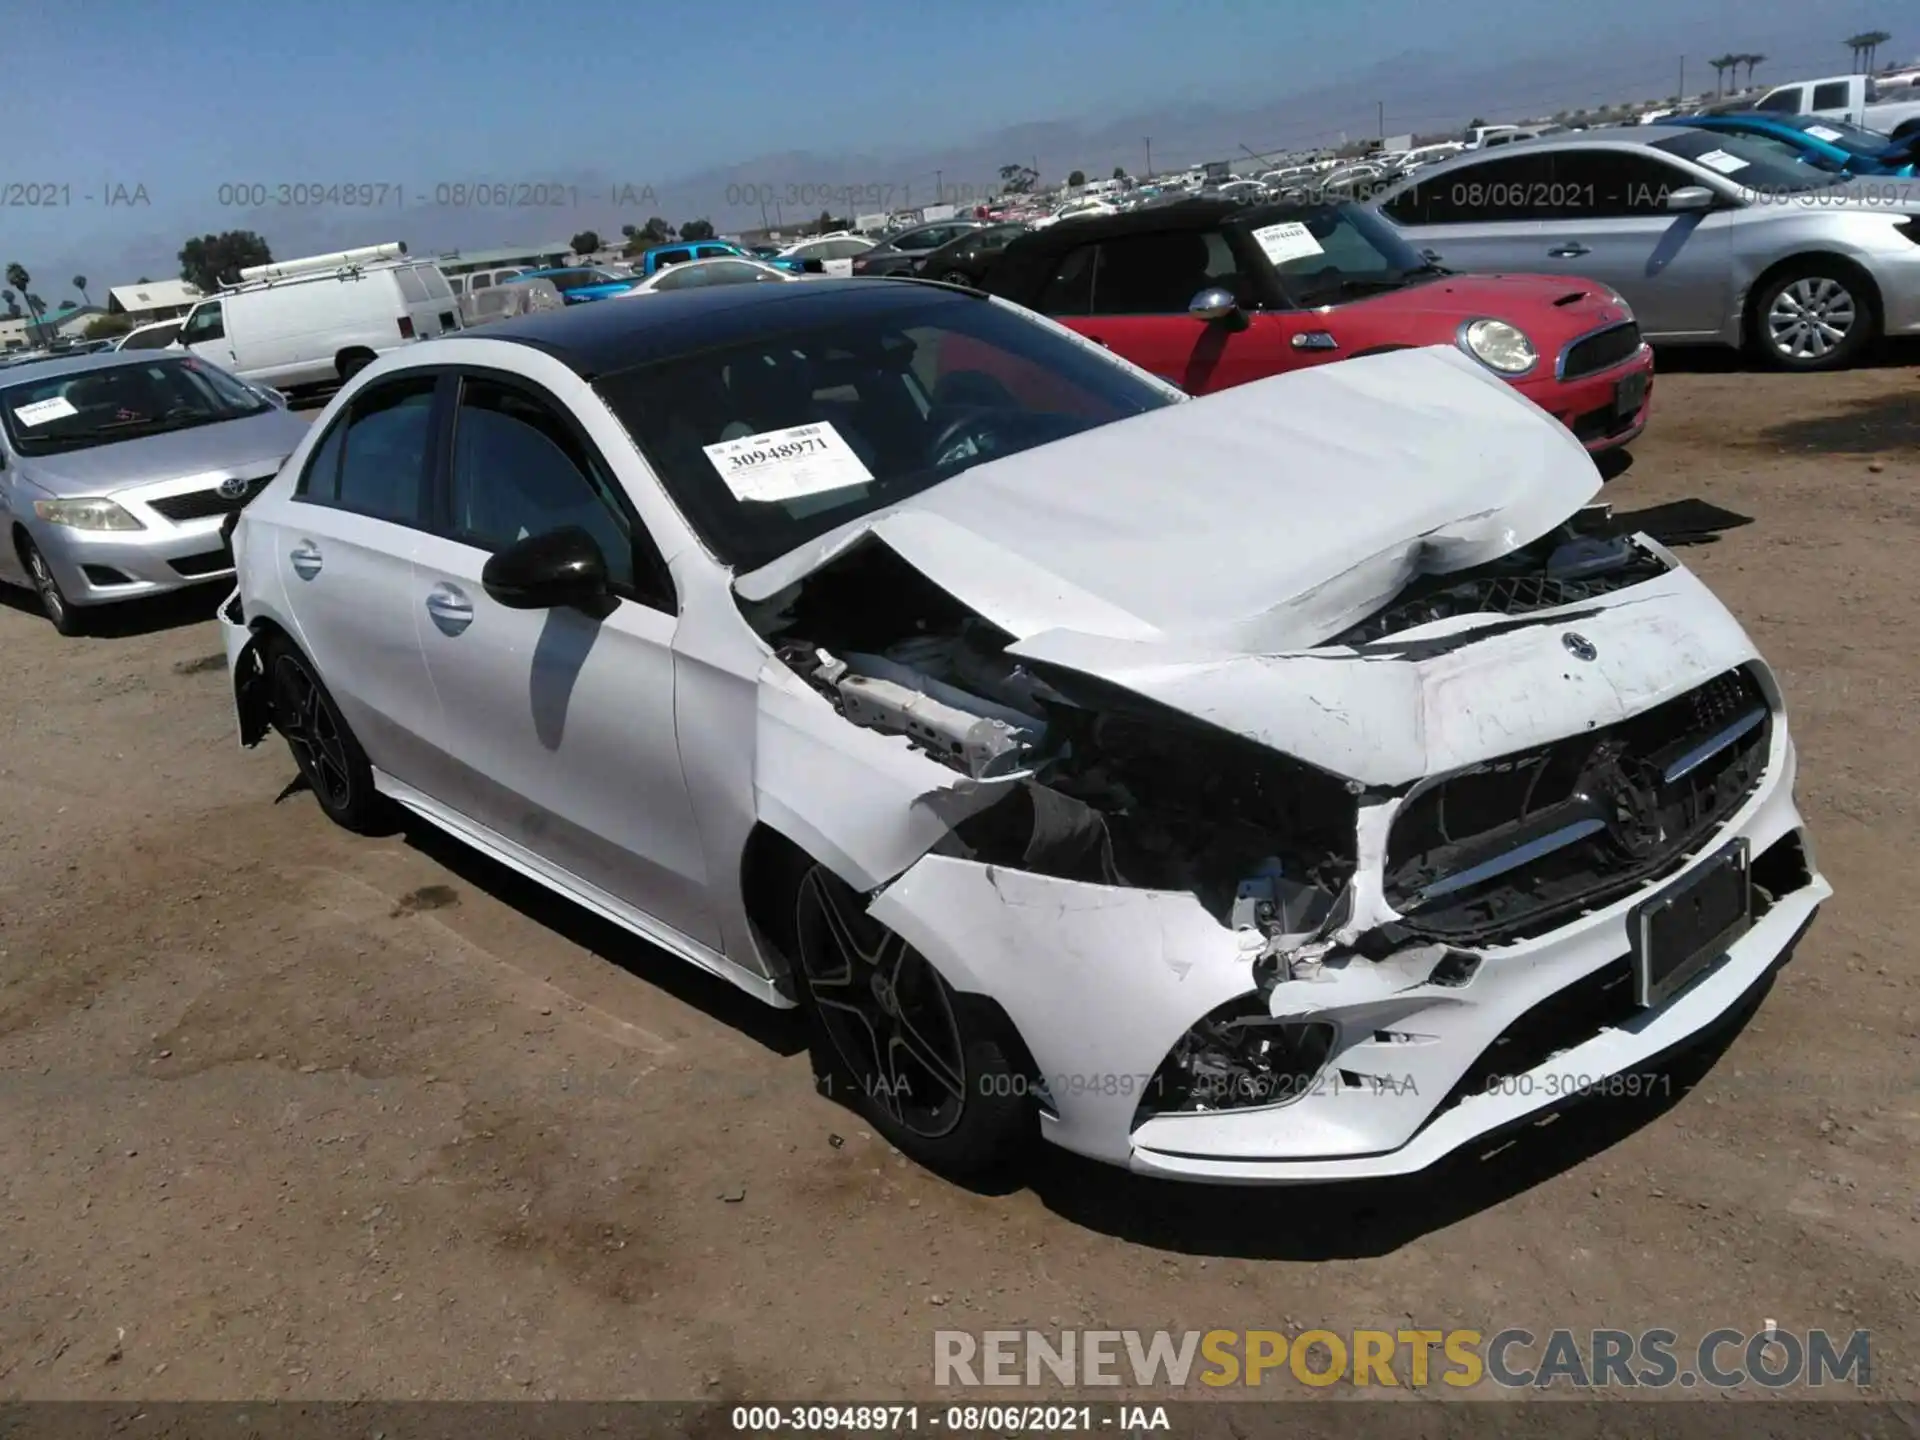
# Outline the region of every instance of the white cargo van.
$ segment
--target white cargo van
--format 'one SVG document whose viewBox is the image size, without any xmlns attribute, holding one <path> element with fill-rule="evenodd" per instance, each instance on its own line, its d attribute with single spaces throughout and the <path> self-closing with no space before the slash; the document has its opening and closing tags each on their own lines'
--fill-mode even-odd
<svg viewBox="0 0 1920 1440">
<path fill-rule="evenodd" d="M 254 382 L 286 392 L 343 381 L 385 351 L 462 328 L 459 306 L 444 276 L 432 261 L 407 259 L 404 244 L 395 243 L 245 269 L 236 285 L 199 301 L 185 318 L 175 344 Z"/>
</svg>

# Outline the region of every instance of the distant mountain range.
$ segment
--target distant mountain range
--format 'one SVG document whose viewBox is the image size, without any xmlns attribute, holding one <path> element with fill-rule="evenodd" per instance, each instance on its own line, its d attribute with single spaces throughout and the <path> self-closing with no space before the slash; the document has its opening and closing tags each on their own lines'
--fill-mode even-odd
<svg viewBox="0 0 1920 1440">
<path fill-rule="evenodd" d="M 1807 32 L 1808 16 L 1794 25 L 1773 17 L 1730 37 L 1701 29 L 1671 36 L 1672 59 L 1649 58 L 1649 38 L 1637 36 L 1637 54 L 1614 49 L 1480 65 L 1435 51 L 1406 51 L 1350 71 L 1337 80 L 1300 84 L 1309 56 L 1292 75 L 1276 61 L 1273 98 L 1145 106 L 1108 120 L 1027 120 L 944 146 L 866 153 L 783 150 L 675 176 L 566 166 L 548 174 L 488 177 L 500 183 L 486 193 L 427 186 L 383 208 L 222 210 L 188 223 L 190 231 L 256 229 L 282 258 L 404 238 L 415 254 L 561 241 L 589 228 L 608 240 L 656 215 L 675 225 L 702 217 L 724 231 L 811 223 L 827 210 L 838 216 L 916 208 L 943 198 L 967 205 L 1000 188 L 1002 166 L 1032 166 L 1052 185 L 1077 168 L 1093 179 L 1121 167 L 1131 174 L 1179 170 L 1213 159 L 1251 168 L 1282 153 L 1379 135 L 1453 133 L 1473 119 L 1522 120 L 1610 104 L 1660 101 L 1677 92 L 1684 79 L 1687 92 L 1713 94 L 1715 74 L 1699 57 L 1743 47 L 1768 54 L 1756 81 L 1842 72 L 1836 42 Z M 182 236 L 130 236 L 120 263 L 101 273 L 169 275 Z"/>
</svg>

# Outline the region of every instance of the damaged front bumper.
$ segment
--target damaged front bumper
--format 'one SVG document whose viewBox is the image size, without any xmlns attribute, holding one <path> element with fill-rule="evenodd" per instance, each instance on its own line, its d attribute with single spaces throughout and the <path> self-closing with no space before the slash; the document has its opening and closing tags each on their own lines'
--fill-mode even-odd
<svg viewBox="0 0 1920 1440">
<path fill-rule="evenodd" d="M 1311 977 L 1282 982 L 1273 993 L 1274 1012 L 1332 1023 L 1337 1033 L 1324 1068 L 1278 1103 L 1238 1109 L 1150 1114 L 1153 1079 L 1170 1051 L 1202 1016 L 1254 990 L 1258 935 L 1224 927 L 1189 894 L 1099 886 L 929 854 L 878 895 L 871 913 L 933 961 L 958 989 L 990 995 L 1002 1005 L 1032 1053 L 1046 1136 L 1067 1149 L 1153 1175 L 1226 1183 L 1296 1183 L 1404 1175 L 1586 1093 L 1630 1093 L 1625 1078 L 1716 1025 L 1789 950 L 1831 888 L 1815 867 L 1792 796 L 1796 756 L 1783 719 L 1775 717 L 1763 781 L 1681 866 L 1603 908 L 1518 942 L 1467 948 L 1467 976 L 1435 969 L 1441 946 L 1370 961 L 1356 952 L 1333 952 Z M 1626 982 L 1630 914 L 1651 895 L 1681 884 L 1733 840 L 1745 840 L 1757 886 L 1754 924 L 1685 987 L 1662 1003 L 1638 1009 Z"/>
</svg>

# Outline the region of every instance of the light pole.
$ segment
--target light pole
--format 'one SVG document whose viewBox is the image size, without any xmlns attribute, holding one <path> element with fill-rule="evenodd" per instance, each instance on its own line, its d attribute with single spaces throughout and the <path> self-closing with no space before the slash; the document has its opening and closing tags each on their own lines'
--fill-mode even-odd
<svg viewBox="0 0 1920 1440">
<path fill-rule="evenodd" d="M 943 171 L 936 168 L 936 204 L 943 203 Z"/>
<path fill-rule="evenodd" d="M 1150 179 L 1152 174 L 1151 159 L 1151 142 L 1150 137 L 1143 137 L 1143 143 L 1145 147 L 1145 170 L 1143 178 Z"/>
</svg>

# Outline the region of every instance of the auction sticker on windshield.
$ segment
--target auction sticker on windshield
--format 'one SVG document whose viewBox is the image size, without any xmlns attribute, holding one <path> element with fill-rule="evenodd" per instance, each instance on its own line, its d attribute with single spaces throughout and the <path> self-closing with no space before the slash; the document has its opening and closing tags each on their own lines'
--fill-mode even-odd
<svg viewBox="0 0 1920 1440">
<path fill-rule="evenodd" d="M 1746 168 L 1749 162 L 1722 150 L 1715 149 L 1695 157 L 1698 163 L 1724 175 L 1729 175 Z"/>
<path fill-rule="evenodd" d="M 821 422 L 756 434 L 702 447 L 737 500 L 773 502 L 866 484 L 874 477 L 829 422 Z"/>
<path fill-rule="evenodd" d="M 24 427 L 35 427 L 57 419 L 69 417 L 77 413 L 76 407 L 62 395 L 19 406 L 14 410 L 15 419 Z"/>
<path fill-rule="evenodd" d="M 1277 266 L 1293 260 L 1324 254 L 1324 250 L 1303 222 L 1283 222 L 1260 227 L 1251 233 L 1270 262 Z"/>
<path fill-rule="evenodd" d="M 1829 142 L 1836 142 L 1844 138 L 1841 132 L 1827 127 L 1814 125 L 1806 127 L 1805 133 L 1816 139 Z"/>
</svg>

